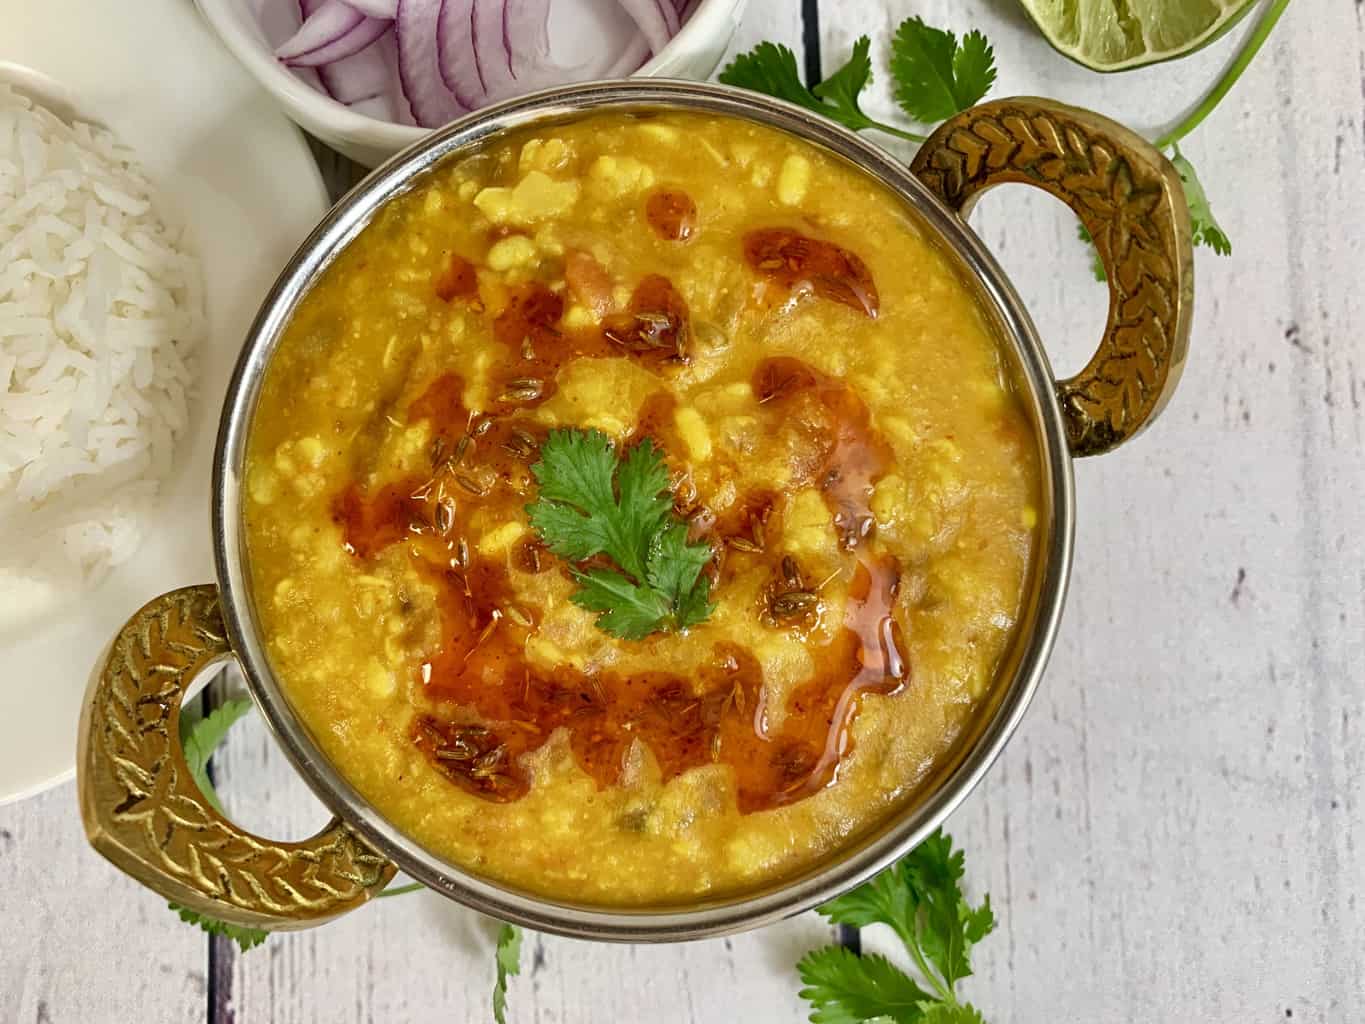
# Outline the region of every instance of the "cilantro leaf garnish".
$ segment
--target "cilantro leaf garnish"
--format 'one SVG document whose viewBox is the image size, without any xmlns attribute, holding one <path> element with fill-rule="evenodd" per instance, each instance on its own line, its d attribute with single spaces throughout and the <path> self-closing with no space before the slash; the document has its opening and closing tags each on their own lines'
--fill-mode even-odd
<svg viewBox="0 0 1365 1024">
<path fill-rule="evenodd" d="M 1105 282 L 1107 278 L 1107 273 L 1097 249 L 1093 247 L 1093 238 L 1084 224 L 1077 223 L 1077 233 L 1079 240 L 1090 248 L 1091 274 L 1097 282 Z"/>
<path fill-rule="evenodd" d="M 811 90 L 801 81 L 794 52 L 782 44 L 762 42 L 749 52 L 738 55 L 717 77 L 722 83 L 763 93 L 795 104 L 825 116 L 855 131 L 872 128 L 912 141 L 923 141 L 923 136 L 875 120 L 865 115 L 857 98 L 871 81 L 870 37 L 862 36 L 854 44 L 851 56 L 844 65 Z"/>
<path fill-rule="evenodd" d="M 224 936 L 234 941 L 242 952 L 246 952 L 263 943 L 272 934 L 268 930 L 231 924 L 202 914 L 175 903 L 169 903 L 168 908 L 178 913 L 181 920 L 197 926 L 208 934 Z"/>
<path fill-rule="evenodd" d="M 599 628 L 612 635 L 624 639 L 639 640 L 660 628 L 670 615 L 671 606 L 661 593 L 648 586 L 635 583 L 621 573 L 601 568 L 582 572 L 574 570 L 572 574 L 581 587 L 570 597 L 573 602 L 586 610 L 600 613 L 596 621 Z"/>
<path fill-rule="evenodd" d="M 509 976 L 514 976 L 520 973 L 520 959 L 522 939 L 522 931 L 519 927 L 503 923 L 499 929 L 495 957 L 497 974 L 492 999 L 493 1016 L 497 1024 L 505 1024 L 506 999 Z"/>
<path fill-rule="evenodd" d="M 209 760 L 232 726 L 252 709 L 252 701 L 245 699 L 230 699 L 199 719 L 184 713 L 181 719 L 181 736 L 184 755 L 192 777 L 207 801 L 222 814 L 223 809 L 207 770 Z M 176 903 L 169 903 L 167 907 L 177 913 L 182 921 L 195 925 L 208 934 L 224 936 L 233 940 L 243 953 L 264 942 L 270 934 L 269 930 L 236 925 L 205 915 Z"/>
<path fill-rule="evenodd" d="M 932 1003 L 933 997 L 882 955 L 860 955 L 840 946 L 828 946 L 806 955 L 798 964 L 798 971 L 805 986 L 798 994 L 815 1007 L 809 1019 L 816 1024 L 853 1024 L 874 1019 L 888 1019 L 899 1024 L 916 1024 L 924 1020 L 923 1004 Z"/>
<path fill-rule="evenodd" d="M 971 1005 L 958 1001 L 955 984 L 971 974 L 970 949 L 995 927 L 988 896 L 976 907 L 967 902 L 959 886 L 964 872 L 964 853 L 953 850 L 951 838 L 938 830 L 900 861 L 869 881 L 819 908 L 819 912 L 836 923 L 862 927 L 873 924 L 888 925 L 904 944 L 928 989 L 881 956 L 860 956 L 840 947 L 827 947 L 807 955 L 797 966 L 806 987 L 800 994 L 815 1006 L 810 1019 L 817 1024 L 845 1024 L 882 1018 L 905 1024 L 980 1024 L 982 1017 Z"/>
<path fill-rule="evenodd" d="M 864 34 L 855 41 L 850 59 L 843 66 L 812 89 L 813 94 L 821 99 L 824 107 L 831 108 L 838 113 L 828 115 L 855 130 L 873 126 L 877 123 L 863 113 L 857 98 L 872 80 L 872 68 L 870 56 L 870 38 Z"/>
<path fill-rule="evenodd" d="M 913 120 L 933 125 L 979 102 L 991 89 L 997 76 L 992 45 L 978 29 L 967 32 L 960 41 L 954 32 L 929 26 L 918 16 L 901 21 L 892 38 L 889 65 L 894 84 L 893 95 L 901 109 Z M 719 76 L 721 82 L 781 98 L 827 117 L 855 131 L 874 129 L 919 143 L 926 137 L 867 116 L 858 99 L 873 79 L 868 36 L 857 39 L 847 62 L 823 81 L 809 88 L 800 78 L 795 54 L 787 47 L 766 41 L 734 59 Z M 1231 243 L 1217 221 L 1192 165 L 1181 153 L 1177 144 L 1206 118 L 1247 67 L 1283 11 L 1288 0 L 1275 0 L 1261 25 L 1244 44 L 1240 55 L 1200 102 L 1180 123 L 1154 140 L 1158 150 L 1167 151 L 1180 174 L 1190 209 L 1194 244 L 1208 246 L 1223 256 L 1231 253 Z M 1106 279 L 1098 258 L 1091 256 L 1096 280 Z M 1089 235 L 1081 231 L 1083 241 L 1090 242 Z"/>
<path fill-rule="evenodd" d="M 1181 178 L 1190 212 L 1193 242 L 1211 247 L 1219 255 L 1230 255 L 1231 243 L 1214 216 L 1206 194 L 1192 164 L 1181 152 L 1178 146 L 1173 146 L 1171 160 Z"/>
<path fill-rule="evenodd" d="M 597 624 L 603 631 L 623 639 L 640 639 L 655 631 L 685 628 L 705 620 L 714 608 L 709 599 L 710 580 L 701 571 L 713 555 L 708 544 L 688 542 L 686 526 L 674 516 L 663 453 L 647 438 L 621 456 L 604 434 L 596 430 L 563 429 L 550 432 L 532 472 L 540 486 L 537 501 L 525 507 L 531 524 L 551 552 L 574 563 L 605 554 L 617 568 L 595 567 L 571 570 L 580 587 L 570 598 L 581 607 L 598 613 Z"/>
<path fill-rule="evenodd" d="M 895 84 L 895 100 L 911 118 L 928 124 L 941 121 L 975 104 L 989 91 L 996 77 L 993 50 L 983 34 L 975 30 L 967 33 L 960 44 L 953 32 L 931 27 L 917 16 L 900 23 L 892 42 L 890 68 Z"/>
<path fill-rule="evenodd" d="M 207 774 L 208 762 L 214 751 L 222 742 L 231 726 L 252 709 L 252 701 L 245 699 L 234 699 L 226 701 L 202 718 L 192 720 L 182 718 L 182 747 L 191 775 L 204 796 L 219 813 L 224 813 L 217 794 Z"/>
</svg>

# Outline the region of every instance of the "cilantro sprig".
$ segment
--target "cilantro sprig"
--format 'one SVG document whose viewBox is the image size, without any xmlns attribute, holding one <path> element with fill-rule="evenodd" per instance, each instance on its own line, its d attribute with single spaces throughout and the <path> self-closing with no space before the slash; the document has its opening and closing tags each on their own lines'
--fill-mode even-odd
<svg viewBox="0 0 1365 1024">
<path fill-rule="evenodd" d="M 181 725 L 182 748 L 192 777 L 207 801 L 222 814 L 221 802 L 208 774 L 208 760 L 225 738 L 232 725 L 245 716 L 253 707 L 249 699 L 233 699 L 226 701 L 206 715 L 196 718 L 188 714 L 182 714 Z M 271 935 L 268 930 L 228 923 L 175 903 L 168 903 L 169 909 L 177 913 L 182 921 L 197 926 L 207 934 L 224 936 L 234 941 L 243 953 L 262 944 Z"/>
<path fill-rule="evenodd" d="M 579 588 L 571 597 L 578 606 L 598 613 L 597 624 L 603 631 L 622 639 L 640 639 L 656 631 L 685 628 L 704 621 L 711 613 L 710 580 L 702 571 L 712 553 L 708 544 L 688 542 L 686 526 L 673 514 L 667 469 L 661 453 L 648 438 L 621 455 L 604 434 L 596 430 L 563 429 L 552 431 L 540 450 L 540 460 L 531 467 L 540 489 L 537 500 L 525 507 L 531 524 L 551 552 L 571 562 L 581 563 L 600 555 L 612 560 L 617 568 L 594 567 L 571 569 Z"/>
<path fill-rule="evenodd" d="M 976 103 L 988 92 L 996 77 L 993 50 L 980 31 L 972 31 L 960 42 L 952 32 L 933 28 L 917 17 L 904 20 L 892 38 L 890 64 L 896 102 L 911 120 L 934 124 Z M 794 53 L 786 47 L 769 42 L 759 43 L 752 51 L 737 56 L 718 76 L 721 82 L 775 96 L 824 115 L 855 131 L 871 128 L 914 142 L 923 142 L 926 136 L 870 118 L 862 109 L 858 98 L 872 81 L 871 42 L 867 35 L 855 40 L 850 57 L 838 70 L 810 89 L 801 82 Z"/>
<path fill-rule="evenodd" d="M 969 31 L 960 41 L 954 32 L 927 25 L 920 17 L 903 20 L 891 38 L 888 62 L 896 104 L 912 121 L 934 125 L 977 103 L 988 93 L 997 78 L 993 49 L 980 30 Z M 923 142 L 927 136 L 874 119 L 863 111 L 859 98 L 872 80 L 869 36 L 856 39 L 849 59 L 824 81 L 808 86 L 801 80 L 795 56 L 789 48 L 766 41 L 734 59 L 718 76 L 721 82 L 785 99 L 828 117 L 853 130 L 874 129 L 912 142 Z M 1198 127 L 1234 85 L 1268 37 L 1290 0 L 1274 0 L 1223 75 L 1180 122 L 1155 140 L 1154 145 L 1169 155 L 1180 176 L 1190 210 L 1194 242 L 1225 256 L 1231 253 L 1231 243 L 1216 219 L 1194 167 L 1179 149 L 1179 143 Z M 1096 279 L 1104 280 L 1103 268 L 1094 262 Z M 1089 234 L 1082 230 L 1081 238 L 1089 244 Z"/>
<path fill-rule="evenodd" d="M 506 1024 L 505 1016 L 506 1012 L 508 981 L 509 977 L 519 974 L 521 969 L 521 960 L 522 930 L 516 926 L 504 923 L 499 928 L 495 952 L 496 976 L 492 999 L 493 1016 L 497 1024 Z"/>
<path fill-rule="evenodd" d="M 207 715 L 199 717 L 188 711 L 181 714 L 182 745 L 191 774 L 206 799 L 221 813 L 222 807 L 207 770 L 209 760 L 225 738 L 232 725 L 245 716 L 253 707 L 251 700 L 234 699 L 226 701 Z M 505 1024 L 506 1000 L 509 977 L 520 974 L 521 928 L 504 923 L 499 928 L 495 955 L 496 977 L 492 1000 L 493 1016 L 497 1024 Z M 263 944 L 273 933 L 269 930 L 232 924 L 174 903 L 167 905 L 183 921 L 199 928 L 207 934 L 223 936 L 234 941 L 243 954 Z M 377 895 L 381 897 L 396 896 L 426 888 L 421 882 L 388 887 Z"/>
<path fill-rule="evenodd" d="M 264 943 L 271 933 L 269 930 L 237 925 L 204 915 L 173 902 L 168 904 L 169 909 L 176 912 L 181 920 L 198 927 L 207 934 L 223 936 L 235 942 L 243 954 Z"/>
<path fill-rule="evenodd" d="M 784 45 L 764 41 L 747 53 L 739 55 L 718 75 L 720 82 L 777 97 L 821 114 L 855 131 L 871 128 L 914 142 L 924 142 L 923 136 L 871 118 L 861 108 L 858 97 L 871 81 L 870 37 L 862 36 L 854 43 L 852 55 L 840 69 L 810 89 L 801 80 L 794 52 Z"/>
<path fill-rule="evenodd" d="M 977 103 L 988 93 L 996 78 L 993 48 L 979 30 L 969 31 L 960 42 L 953 32 L 928 26 L 922 19 L 915 17 L 902 22 L 893 37 L 890 60 L 896 102 L 911 118 L 924 123 L 938 123 Z"/>
<path fill-rule="evenodd" d="M 957 997 L 956 984 L 971 974 L 970 955 L 973 946 L 993 930 L 995 923 L 988 896 L 977 906 L 970 905 L 959 886 L 964 873 L 964 852 L 953 849 L 952 839 L 939 829 L 907 856 L 866 883 L 822 906 L 818 911 L 835 923 L 864 927 L 875 924 L 888 925 L 905 946 L 920 978 L 915 979 L 880 955 L 859 955 L 841 946 L 828 946 L 806 955 L 797 965 L 805 986 L 799 994 L 814 1006 L 810 1019 L 815 1024 L 849 1024 L 886 1018 L 899 1024 L 984 1024 L 980 1012 Z"/>
<path fill-rule="evenodd" d="M 214 751 L 224 740 L 229 729 L 252 709 L 253 705 L 249 699 L 229 699 L 201 718 L 182 717 L 182 748 L 192 777 L 204 796 L 218 813 L 223 813 L 223 808 L 208 774 L 208 762 Z"/>
</svg>

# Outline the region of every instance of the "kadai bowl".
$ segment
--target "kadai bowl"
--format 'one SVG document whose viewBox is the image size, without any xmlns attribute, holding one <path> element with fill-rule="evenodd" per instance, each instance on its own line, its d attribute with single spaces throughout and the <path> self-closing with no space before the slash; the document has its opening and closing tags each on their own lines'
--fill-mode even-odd
<svg viewBox="0 0 1365 1024">
<path fill-rule="evenodd" d="M 1016 726 L 1041 676 L 1063 605 L 1073 532 L 1072 456 L 1104 452 L 1137 432 L 1164 403 L 1182 362 L 1190 319 L 1189 215 L 1174 170 L 1140 138 L 1096 115 L 1036 99 L 1001 100 L 963 113 L 936 132 L 909 168 L 833 124 L 782 103 L 712 85 L 604 82 L 521 98 L 458 122 L 395 158 L 341 202 L 286 268 L 251 329 L 223 414 L 212 503 L 218 582 L 162 596 L 133 617 L 99 667 L 88 702 L 80 761 L 82 806 L 93 843 L 116 863 L 172 900 L 242 924 L 304 928 L 364 902 L 399 868 L 451 898 L 509 921 L 567 934 L 621 940 L 677 940 L 756 926 L 812 906 L 861 881 L 924 838 L 981 778 Z M 1056 383 L 1030 320 L 1002 272 L 958 215 L 984 186 L 1028 180 L 1074 205 L 1110 270 L 1111 318 L 1098 354 L 1077 377 Z M 232 825 L 193 788 L 178 744 L 178 695 L 207 664 L 229 656 L 240 662 L 253 696 L 299 772 L 338 817 L 319 837 L 297 844 L 267 842 Z"/>
</svg>

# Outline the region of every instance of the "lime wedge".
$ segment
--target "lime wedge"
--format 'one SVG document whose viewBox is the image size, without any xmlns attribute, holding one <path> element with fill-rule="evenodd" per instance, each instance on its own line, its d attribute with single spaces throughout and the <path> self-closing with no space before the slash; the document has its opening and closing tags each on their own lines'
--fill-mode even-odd
<svg viewBox="0 0 1365 1024">
<path fill-rule="evenodd" d="M 1093 70 L 1105 72 L 1124 70 L 1185 55 L 1218 38 L 1254 5 L 1255 0 L 1019 0 L 1048 41 L 1063 54 Z"/>
</svg>

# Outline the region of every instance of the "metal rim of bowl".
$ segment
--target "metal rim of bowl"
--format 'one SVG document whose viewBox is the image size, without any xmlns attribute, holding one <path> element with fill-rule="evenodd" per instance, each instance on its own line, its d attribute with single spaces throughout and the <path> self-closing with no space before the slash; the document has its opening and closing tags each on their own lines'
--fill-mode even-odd
<svg viewBox="0 0 1365 1024">
<path fill-rule="evenodd" d="M 718 85 L 658 79 L 607 81 L 546 90 L 490 107 L 449 125 L 390 159 L 341 200 L 296 252 L 267 296 L 247 336 L 225 399 L 215 455 L 212 494 L 214 553 L 227 631 L 249 688 L 290 761 L 320 800 L 410 876 L 466 906 L 513 923 L 575 937 L 624 941 L 671 941 L 708 937 L 758 927 L 813 907 L 865 880 L 917 845 L 951 813 L 983 777 L 1019 724 L 1044 671 L 1062 612 L 1072 553 L 1075 502 L 1071 463 L 1050 365 L 1031 320 L 1005 274 L 973 232 L 889 153 L 822 117 L 782 101 Z M 781 878 L 756 891 L 656 909 L 572 904 L 506 886 L 445 862 L 388 822 L 325 757 L 291 707 L 268 663 L 256 624 L 246 569 L 240 512 L 246 439 L 266 368 L 297 304 L 318 276 L 382 206 L 452 154 L 472 150 L 503 131 L 561 122 L 604 110 L 645 112 L 676 109 L 734 117 L 793 134 L 859 167 L 905 201 L 968 273 L 1012 346 L 1039 441 L 1043 522 L 1051 524 L 1032 568 L 1032 601 L 1017 627 L 1013 677 L 1001 689 L 992 715 L 933 791 L 911 801 L 877 828 L 796 877 Z"/>
</svg>

